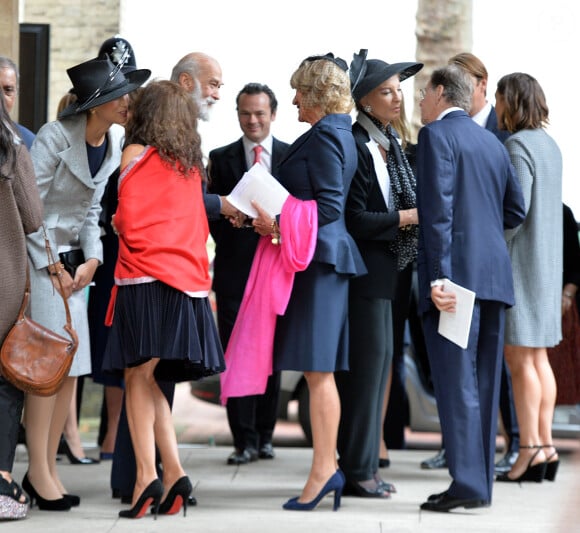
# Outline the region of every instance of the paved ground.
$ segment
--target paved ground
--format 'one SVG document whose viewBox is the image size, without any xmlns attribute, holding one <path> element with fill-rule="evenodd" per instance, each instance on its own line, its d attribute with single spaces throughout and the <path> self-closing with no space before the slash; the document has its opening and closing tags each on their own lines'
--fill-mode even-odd
<svg viewBox="0 0 580 533">
<path fill-rule="evenodd" d="M 136 521 L 117 518 L 118 511 L 123 508 L 118 500 L 112 500 L 109 488 L 110 463 L 84 466 L 61 463 L 59 470 L 68 490 L 82 497 L 81 506 L 65 513 L 46 512 L 32 509 L 26 520 L 0 524 L 1 531 L 98 533 L 103 532 L 170 532 L 299 533 L 351 532 L 358 533 L 413 532 L 508 532 L 543 533 L 580 531 L 580 443 L 576 441 L 557 441 L 563 461 L 555 483 L 495 484 L 493 505 L 488 509 L 462 510 L 447 514 L 419 512 L 419 504 L 430 494 L 445 489 L 450 481 L 446 470 L 424 471 L 419 468 L 420 461 L 431 456 L 438 445 L 439 435 L 409 434 L 408 443 L 413 449 L 391 452 L 392 466 L 382 471 L 383 477 L 396 485 L 398 492 L 388 501 L 343 498 L 341 509 L 334 514 L 331 499 L 325 499 L 315 511 L 306 513 L 285 511 L 280 507 L 285 500 L 299 493 L 308 472 L 312 451 L 304 446 L 299 425 L 289 422 L 278 424 L 275 437 L 277 459 L 238 467 L 227 466 L 225 460 L 231 449 L 230 443 L 218 444 L 227 437 L 227 425 L 223 408 L 191 400 L 185 388 L 180 388 L 176 399 L 175 418 L 181 440 L 199 440 L 201 444 L 181 444 L 180 451 L 184 466 L 194 485 L 199 506 L 188 509 L 187 516 L 161 516 L 155 521 L 150 515 Z M 26 470 L 26 451 L 19 447 L 14 476 L 20 482 Z M 87 455 L 97 455 L 97 449 L 87 447 Z"/>
<path fill-rule="evenodd" d="M 384 478 L 396 484 L 398 491 L 388 502 L 344 497 L 340 511 L 332 512 L 332 498 L 325 499 L 314 512 L 291 512 L 282 510 L 281 505 L 288 498 L 299 493 L 307 473 L 311 456 L 311 449 L 297 447 L 277 448 L 277 458 L 239 467 L 228 466 L 224 463 L 230 447 L 180 447 L 184 466 L 195 487 L 194 493 L 200 504 L 188 510 L 187 516 L 160 516 L 155 522 L 150 515 L 136 521 L 116 518 L 122 506 L 109 496 L 109 464 L 82 466 L 64 464 L 58 468 L 69 491 L 81 495 L 81 507 L 62 513 L 31 510 L 26 520 L 1 524 L 2 531 L 99 533 L 104 532 L 231 532 L 239 533 L 334 532 L 376 533 L 393 532 L 523 532 L 527 533 L 576 532 L 580 530 L 580 456 L 566 452 L 556 483 L 528 484 L 495 484 L 493 506 L 486 509 L 462 510 L 447 514 L 420 512 L 418 506 L 429 494 L 443 490 L 450 481 L 446 471 L 421 471 L 419 462 L 432 454 L 429 450 L 392 451 L 392 467 L 383 472 Z M 18 462 L 15 471 L 15 478 L 21 480 L 26 467 L 26 462 Z"/>
</svg>

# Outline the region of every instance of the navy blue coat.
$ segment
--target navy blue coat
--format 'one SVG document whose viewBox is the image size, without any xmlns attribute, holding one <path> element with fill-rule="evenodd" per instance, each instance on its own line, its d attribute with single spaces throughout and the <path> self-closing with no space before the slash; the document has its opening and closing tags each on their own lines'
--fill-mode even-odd
<svg viewBox="0 0 580 533">
<path fill-rule="evenodd" d="M 292 195 L 301 200 L 315 199 L 317 203 L 318 221 L 319 228 L 313 261 L 332 265 L 337 273 L 352 275 L 359 275 L 367 272 L 355 242 L 346 230 L 344 214 L 346 198 L 352 178 L 356 170 L 357 158 L 356 146 L 351 129 L 351 116 L 344 114 L 331 114 L 322 118 L 292 144 L 281 163 L 279 180 Z"/>
<path fill-rule="evenodd" d="M 503 231 L 518 225 L 525 219 L 525 207 L 521 189 L 506 149 L 494 134 L 479 126 L 463 111 L 452 111 L 443 118 L 426 125 L 420 130 L 417 154 L 417 200 L 420 222 L 418 261 L 419 295 L 419 311 L 424 312 L 432 306 L 430 282 L 437 279 L 446 278 L 475 292 L 479 299 L 496 301 L 514 305 L 513 279 L 510 260 Z"/>
</svg>

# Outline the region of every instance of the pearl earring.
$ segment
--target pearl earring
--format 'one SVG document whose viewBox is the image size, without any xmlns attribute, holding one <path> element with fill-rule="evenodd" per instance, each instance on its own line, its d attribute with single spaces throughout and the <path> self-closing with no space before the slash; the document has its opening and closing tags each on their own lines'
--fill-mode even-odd
<svg viewBox="0 0 580 533">
<path fill-rule="evenodd" d="M 372 111 L 372 107 L 369 105 L 365 105 L 363 108 L 363 109 L 366 113 L 370 113 Z"/>
</svg>

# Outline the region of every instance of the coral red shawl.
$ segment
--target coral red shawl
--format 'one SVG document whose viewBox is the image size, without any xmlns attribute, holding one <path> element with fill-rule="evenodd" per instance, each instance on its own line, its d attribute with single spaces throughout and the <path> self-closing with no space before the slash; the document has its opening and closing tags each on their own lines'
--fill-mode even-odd
<svg viewBox="0 0 580 533">
<path fill-rule="evenodd" d="M 207 218 L 203 202 L 200 172 L 196 169 L 186 177 L 180 174 L 161 159 L 156 149 L 148 146 L 143 153 L 127 167 L 121 176 L 118 189 L 119 201 L 114 223 L 119 235 L 119 252 L 114 275 L 116 284 L 112 292 L 106 323 L 111 325 L 117 285 L 135 284 L 159 280 L 191 296 L 208 296 L 211 285 L 206 245 L 209 233 Z"/>
</svg>

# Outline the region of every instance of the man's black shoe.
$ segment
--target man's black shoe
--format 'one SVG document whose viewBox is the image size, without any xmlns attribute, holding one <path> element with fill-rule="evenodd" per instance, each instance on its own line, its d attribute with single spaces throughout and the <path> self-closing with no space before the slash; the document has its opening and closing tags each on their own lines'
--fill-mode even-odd
<svg viewBox="0 0 580 533">
<path fill-rule="evenodd" d="M 447 464 L 445 450 L 443 447 L 435 456 L 429 459 L 422 461 L 420 465 L 422 469 L 435 469 L 446 468 Z"/>
<path fill-rule="evenodd" d="M 238 465 L 245 464 L 256 461 L 258 458 L 258 453 L 256 449 L 251 448 L 247 448 L 240 452 L 236 450 L 228 457 L 227 462 L 228 465 Z"/>
<path fill-rule="evenodd" d="M 495 464 L 494 469 L 496 475 L 504 474 L 510 471 L 512 466 L 516 461 L 519 455 L 518 451 L 512 451 L 508 450 L 508 452 Z"/>
<path fill-rule="evenodd" d="M 429 502 L 431 502 L 437 500 L 441 498 L 448 493 L 445 491 L 440 493 L 430 495 L 427 500 Z"/>
<path fill-rule="evenodd" d="M 265 443 L 260 447 L 259 454 L 259 458 L 262 459 L 271 459 L 275 458 L 275 454 L 272 443 L 268 442 L 269 443 Z"/>
<path fill-rule="evenodd" d="M 429 499 L 420 506 L 421 510 L 437 512 L 448 512 L 453 509 L 458 507 L 462 507 L 467 509 L 485 507 L 489 507 L 489 502 L 485 501 L 486 500 L 475 499 L 455 498 L 451 496 L 446 492 L 444 492 L 437 498 L 430 500 Z"/>
</svg>

